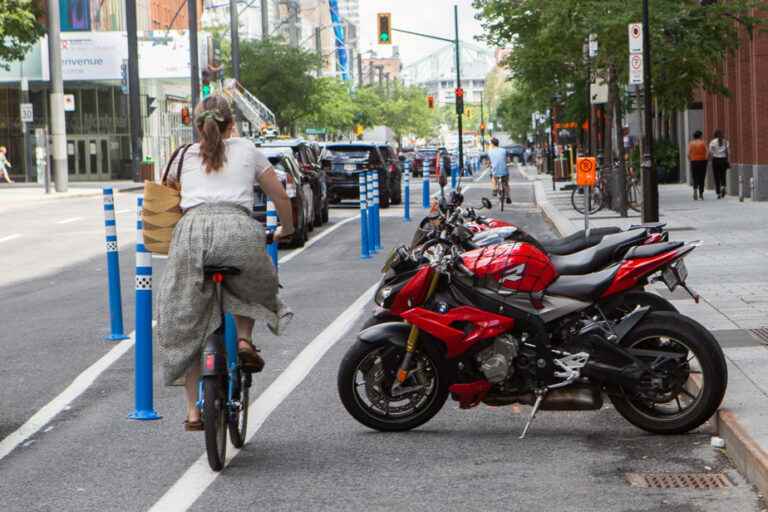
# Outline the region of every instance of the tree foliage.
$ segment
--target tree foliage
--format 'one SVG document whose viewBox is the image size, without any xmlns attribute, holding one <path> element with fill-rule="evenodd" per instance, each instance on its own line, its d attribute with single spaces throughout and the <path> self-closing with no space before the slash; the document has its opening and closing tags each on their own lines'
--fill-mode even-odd
<svg viewBox="0 0 768 512">
<path fill-rule="evenodd" d="M 7 69 L 9 62 L 22 60 L 32 45 L 36 43 L 44 32 L 43 28 L 37 20 L 40 13 L 36 3 L 31 0 L 4 0 L 0 9 L 0 65 Z"/>
<path fill-rule="evenodd" d="M 275 113 L 280 129 L 294 129 L 296 122 L 309 115 L 313 111 L 307 106 L 312 105 L 312 101 L 319 93 L 320 82 L 311 75 L 320 64 L 320 57 L 314 52 L 290 46 L 276 39 L 242 41 L 240 46 L 241 60 L 241 83 L 269 107 Z"/>
<path fill-rule="evenodd" d="M 587 104 L 586 100 L 587 68 L 582 48 L 590 33 L 596 34 L 599 42 L 599 53 L 592 63 L 592 67 L 614 77 L 614 85 L 626 84 L 628 79 L 628 24 L 642 20 L 642 3 L 638 0 L 474 0 L 474 6 L 479 10 L 486 41 L 495 46 L 513 48 L 505 63 L 518 86 L 525 91 L 526 97 L 517 92 L 507 93 L 505 115 L 519 115 L 530 123 L 530 113 L 536 110 L 545 111 L 554 101 L 566 109 L 574 121 L 586 118 Z M 764 7 L 764 2 L 757 0 L 739 0 L 703 5 L 693 0 L 650 0 L 650 33 L 652 52 L 653 94 L 659 108 L 666 111 L 685 109 L 698 89 L 728 94 L 723 82 L 722 64 L 725 56 L 738 48 L 740 34 L 752 32 L 761 20 L 755 11 Z M 522 109 L 510 104 L 513 99 L 524 101 L 528 109 Z"/>
<path fill-rule="evenodd" d="M 332 139 L 348 132 L 353 127 L 356 109 L 354 103 L 351 98 L 348 85 L 339 79 L 326 77 L 317 79 L 316 89 L 311 101 L 308 106 L 311 109 L 308 114 L 302 121 L 303 126 L 309 128 L 325 128 Z"/>
</svg>

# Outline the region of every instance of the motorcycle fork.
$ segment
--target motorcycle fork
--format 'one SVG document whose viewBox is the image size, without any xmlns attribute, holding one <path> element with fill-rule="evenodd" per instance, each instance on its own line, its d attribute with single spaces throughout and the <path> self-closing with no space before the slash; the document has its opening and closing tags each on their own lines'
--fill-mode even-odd
<svg viewBox="0 0 768 512">
<path fill-rule="evenodd" d="M 409 369 L 411 365 L 411 360 L 416 349 L 419 336 L 419 329 L 416 325 L 412 325 L 406 345 L 406 352 L 396 375 L 397 381 L 401 386 L 407 380 L 410 375 Z M 440 275 L 437 271 L 433 270 L 433 273 L 429 288 L 424 300 L 424 303 L 428 302 L 434 294 L 439 281 Z"/>
</svg>

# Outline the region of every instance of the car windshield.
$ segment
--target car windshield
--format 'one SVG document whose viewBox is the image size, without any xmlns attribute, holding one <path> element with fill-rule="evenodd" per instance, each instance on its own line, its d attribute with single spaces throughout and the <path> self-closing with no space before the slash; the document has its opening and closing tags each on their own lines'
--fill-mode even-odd
<svg viewBox="0 0 768 512">
<path fill-rule="evenodd" d="M 323 157 L 326 159 L 369 159 L 371 155 L 371 152 L 369 148 L 341 147 L 327 147 Z"/>
</svg>

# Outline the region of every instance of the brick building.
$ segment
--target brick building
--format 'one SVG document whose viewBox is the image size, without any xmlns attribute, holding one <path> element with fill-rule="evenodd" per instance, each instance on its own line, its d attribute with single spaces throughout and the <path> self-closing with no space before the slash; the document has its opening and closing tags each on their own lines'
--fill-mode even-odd
<svg viewBox="0 0 768 512">
<path fill-rule="evenodd" d="M 170 29 L 181 30 L 188 30 L 188 11 L 187 2 L 180 2 L 172 0 L 149 0 L 149 18 L 151 25 L 150 30 L 166 30 Z M 203 10 L 203 0 L 197 0 L 198 22 L 201 19 Z"/>
<path fill-rule="evenodd" d="M 768 200 L 768 34 L 757 30 L 751 40 L 744 31 L 739 50 L 725 60 L 723 67 L 725 84 L 733 95 L 728 97 L 712 94 L 704 94 L 704 137 L 709 140 L 716 129 L 722 129 L 731 144 L 731 170 L 728 174 L 728 194 L 738 195 L 739 174 L 741 175 L 746 188 L 743 194 L 756 200 Z"/>
</svg>

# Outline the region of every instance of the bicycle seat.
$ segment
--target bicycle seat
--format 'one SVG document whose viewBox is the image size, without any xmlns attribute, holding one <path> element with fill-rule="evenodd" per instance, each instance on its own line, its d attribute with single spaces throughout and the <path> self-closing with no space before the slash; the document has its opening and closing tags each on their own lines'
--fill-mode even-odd
<svg viewBox="0 0 768 512">
<path fill-rule="evenodd" d="M 204 274 L 208 277 L 218 273 L 224 275 L 231 275 L 229 276 L 239 275 L 241 272 L 239 268 L 228 266 L 204 266 Z"/>
</svg>

